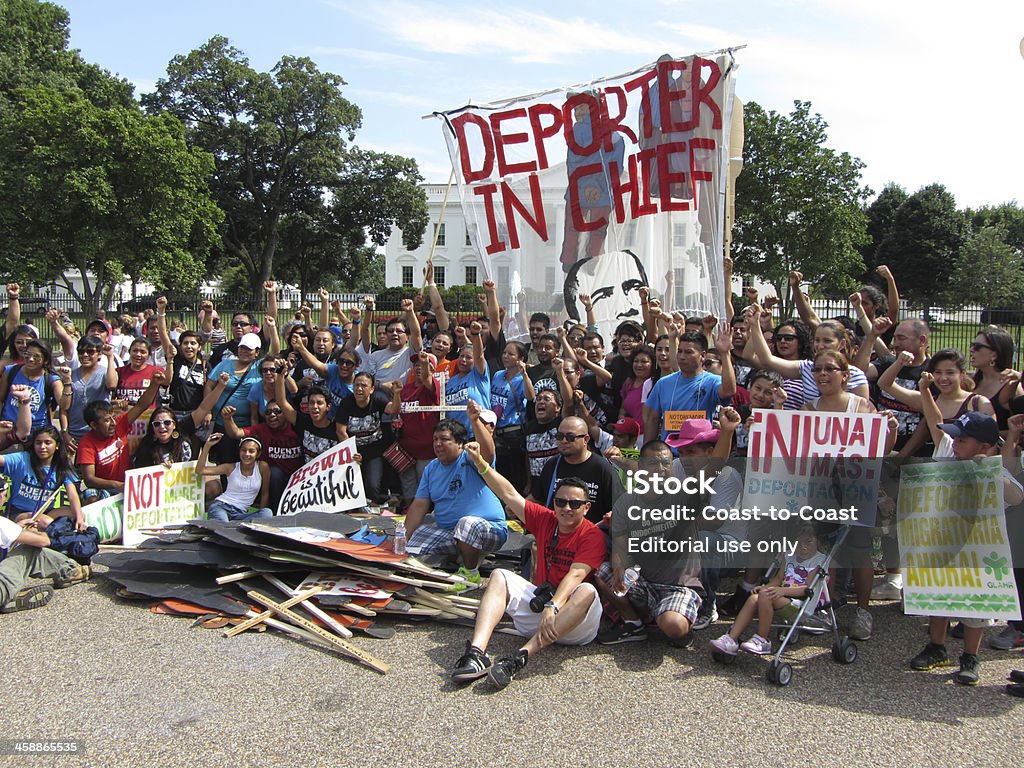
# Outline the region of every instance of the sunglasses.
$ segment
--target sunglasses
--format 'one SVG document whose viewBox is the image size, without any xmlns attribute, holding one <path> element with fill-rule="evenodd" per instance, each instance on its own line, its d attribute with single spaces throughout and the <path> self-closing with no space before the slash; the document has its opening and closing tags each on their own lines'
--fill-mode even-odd
<svg viewBox="0 0 1024 768">
<path fill-rule="evenodd" d="M 261 374 L 273 373 L 277 373 L 281 372 L 281 369 L 276 367 L 272 367 L 268 368 L 264 368 L 260 369 Z"/>
<path fill-rule="evenodd" d="M 232 321 L 232 327 L 245 327 L 253 325 L 249 322 L 245 321 Z"/>
<path fill-rule="evenodd" d="M 554 498 L 554 503 L 556 507 L 561 508 L 569 507 L 573 510 L 579 510 L 583 505 L 588 503 L 588 500 L 572 499 L 568 499 L 557 497 Z"/>
<path fill-rule="evenodd" d="M 556 441 L 561 440 L 571 442 L 586 436 L 582 434 L 578 435 L 570 433 L 560 432 L 560 431 L 555 433 L 555 437 Z"/>
<path fill-rule="evenodd" d="M 279 415 L 283 413 L 283 410 L 280 408 L 267 408 L 265 412 L 266 415 Z"/>
<path fill-rule="evenodd" d="M 838 367 L 832 366 L 823 366 L 817 367 L 817 366 L 812 368 L 812 372 L 816 374 L 822 373 L 833 374 L 840 372 L 843 372 L 843 369 Z"/>
<path fill-rule="evenodd" d="M 798 336 L 795 334 L 775 334 L 774 339 L 777 341 L 794 341 L 798 339 Z"/>
<path fill-rule="evenodd" d="M 165 427 L 172 427 L 175 425 L 175 421 L 171 419 L 165 419 L 161 420 L 154 420 L 151 422 L 155 428 Z"/>
<path fill-rule="evenodd" d="M 971 351 L 978 351 L 982 349 L 987 349 L 993 352 L 994 348 L 988 345 L 976 342 L 973 342 L 970 347 Z"/>
<path fill-rule="evenodd" d="M 341 359 L 339 362 L 339 366 L 355 366 L 357 361 L 345 359 Z"/>
</svg>

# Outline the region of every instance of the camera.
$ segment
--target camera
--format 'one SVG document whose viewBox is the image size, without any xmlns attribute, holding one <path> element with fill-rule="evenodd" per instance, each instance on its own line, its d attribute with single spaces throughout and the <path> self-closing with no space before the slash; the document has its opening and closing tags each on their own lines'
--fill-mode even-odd
<svg viewBox="0 0 1024 768">
<path fill-rule="evenodd" d="M 537 613 L 541 613 L 544 609 L 545 604 L 551 600 L 555 592 L 554 586 L 549 582 L 545 581 L 536 588 L 534 595 L 529 602 L 529 606 L 532 612 Z"/>
</svg>

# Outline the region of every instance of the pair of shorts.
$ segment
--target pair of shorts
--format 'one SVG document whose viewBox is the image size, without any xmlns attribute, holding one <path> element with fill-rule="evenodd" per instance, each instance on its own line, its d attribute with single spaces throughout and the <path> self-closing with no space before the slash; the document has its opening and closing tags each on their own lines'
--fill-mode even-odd
<svg viewBox="0 0 1024 768">
<path fill-rule="evenodd" d="M 503 569 L 498 569 L 489 577 L 493 580 L 498 573 L 504 576 L 508 595 L 506 612 L 510 617 L 518 634 L 528 638 L 536 634 L 542 617 L 542 613 L 533 613 L 529 604 L 537 588 L 533 583 L 510 571 Z M 585 645 L 593 641 L 598 633 L 603 612 L 602 606 L 596 590 L 591 584 L 581 583 L 570 593 L 570 597 L 580 590 L 587 590 L 591 595 L 591 605 L 583 618 L 574 628 L 554 642 L 563 645 Z"/>
<path fill-rule="evenodd" d="M 415 530 L 408 542 L 408 548 L 418 548 L 419 554 L 431 554 L 436 553 L 453 555 L 458 553 L 456 541 L 460 541 L 471 547 L 484 552 L 495 552 L 503 547 L 507 538 L 507 530 L 499 528 L 483 518 L 472 516 L 467 516 L 460 519 L 453 529 L 446 529 L 428 524 L 422 525 Z"/>
<path fill-rule="evenodd" d="M 704 598 L 697 590 L 685 586 L 661 584 L 648 581 L 641 575 L 637 583 L 632 586 L 625 596 L 639 612 L 646 611 L 651 620 L 656 621 L 658 617 L 667 612 L 680 613 L 691 625 L 695 620 Z M 605 562 L 599 568 L 598 575 L 606 584 L 611 585 L 613 578 L 613 570 L 610 562 Z"/>
</svg>

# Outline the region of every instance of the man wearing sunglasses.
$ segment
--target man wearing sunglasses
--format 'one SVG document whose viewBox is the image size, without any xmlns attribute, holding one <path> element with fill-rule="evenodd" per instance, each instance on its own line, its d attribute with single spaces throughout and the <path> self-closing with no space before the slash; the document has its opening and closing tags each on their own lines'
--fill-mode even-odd
<svg viewBox="0 0 1024 768">
<path fill-rule="evenodd" d="M 590 439 L 588 427 L 581 417 L 572 416 L 563 418 L 555 435 L 558 455 L 548 460 L 537 479 L 532 483 L 529 500 L 545 504 L 550 507 L 559 481 L 570 477 L 577 478 L 587 490 L 589 503 L 586 518 L 592 522 L 600 523 L 610 514 L 615 501 L 623 491 L 617 470 L 611 462 L 590 450 Z"/>
<path fill-rule="evenodd" d="M 586 645 L 597 636 L 603 608 L 592 582 L 594 572 L 604 560 L 605 538 L 601 531 L 585 518 L 590 505 L 587 486 L 575 478 L 566 478 L 559 483 L 553 497 L 552 510 L 523 498 L 508 480 L 492 469 L 481 453 L 479 443 L 466 443 L 465 452 L 489 489 L 505 504 L 508 512 L 521 521 L 537 541 L 535 574 L 533 583 L 506 569 L 496 569 L 491 575 L 478 612 L 472 638 L 451 673 L 454 682 L 467 683 L 486 675 L 498 689 L 506 687 L 534 655 L 552 643 L 567 645 Z M 514 653 L 491 662 L 486 650 L 494 630 L 505 614 L 509 615 L 518 634 L 529 639 Z M 538 585 L 550 585 L 553 591 L 543 605 L 538 605 Z"/>
</svg>

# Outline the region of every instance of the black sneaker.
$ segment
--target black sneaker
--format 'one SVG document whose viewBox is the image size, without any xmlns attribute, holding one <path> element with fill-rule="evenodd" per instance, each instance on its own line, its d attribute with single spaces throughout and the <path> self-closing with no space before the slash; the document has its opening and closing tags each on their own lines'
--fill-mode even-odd
<svg viewBox="0 0 1024 768">
<path fill-rule="evenodd" d="M 958 622 L 954 625 L 953 625 L 950 631 L 950 636 L 955 639 L 964 639 L 965 633 L 965 627 L 962 622 Z"/>
<path fill-rule="evenodd" d="M 972 654 L 964 653 L 959 657 L 960 669 L 954 676 L 955 682 L 965 685 L 977 685 L 979 681 L 979 673 L 980 663 L 976 655 Z"/>
<path fill-rule="evenodd" d="M 648 636 L 645 628 L 642 623 L 638 624 L 629 623 L 620 621 L 613 624 L 600 632 L 597 637 L 597 642 L 602 645 L 610 645 L 633 642 L 637 642 L 646 640 Z"/>
<path fill-rule="evenodd" d="M 952 664 L 950 658 L 944 645 L 935 644 L 930 642 L 925 648 L 910 661 L 910 667 L 915 670 L 920 671 L 925 671 Z"/>
<path fill-rule="evenodd" d="M 725 601 L 719 604 L 718 608 L 721 615 L 727 617 L 734 617 L 739 614 L 751 593 L 745 590 L 742 585 L 738 585 L 733 595 Z"/>
<path fill-rule="evenodd" d="M 458 683 L 470 682 L 486 675 L 491 667 L 491 661 L 485 653 L 467 641 L 465 654 L 457 662 L 451 673 L 452 680 Z"/>
<path fill-rule="evenodd" d="M 491 667 L 488 673 L 488 679 L 496 688 L 501 689 L 507 687 L 517 674 L 526 666 L 528 659 L 528 653 L 524 650 L 519 650 L 515 654 L 498 659 Z"/>
<path fill-rule="evenodd" d="M 690 646 L 695 638 L 692 630 L 681 637 L 677 638 L 670 638 L 668 642 L 672 646 L 676 648 L 686 648 Z"/>
</svg>

